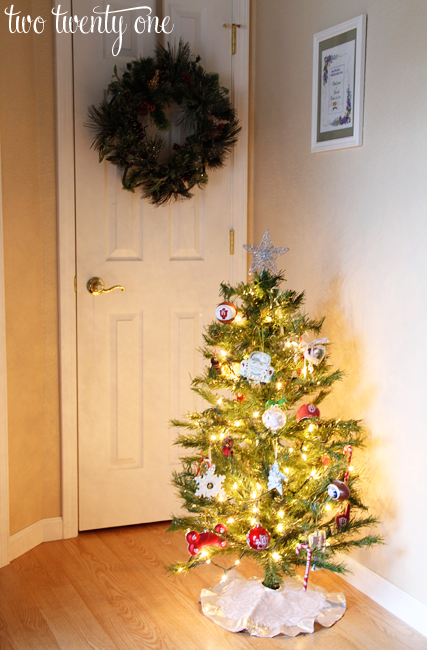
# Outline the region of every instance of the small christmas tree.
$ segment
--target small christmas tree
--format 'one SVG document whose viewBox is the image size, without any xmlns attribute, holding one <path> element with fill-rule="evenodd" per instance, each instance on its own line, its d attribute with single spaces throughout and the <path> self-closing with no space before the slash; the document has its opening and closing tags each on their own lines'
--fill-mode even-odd
<svg viewBox="0 0 427 650">
<path fill-rule="evenodd" d="M 359 492 L 359 476 L 350 465 L 352 451 L 363 444 L 364 434 L 359 421 L 324 418 L 320 416 L 319 406 L 343 374 L 328 363 L 326 353 L 329 341 L 323 337 L 307 342 L 304 337 L 319 337 L 323 320 L 312 320 L 301 311 L 305 294 L 279 288 L 284 276 L 275 269 L 275 258 L 287 250 L 273 247 L 267 230 L 260 246 L 246 247 L 255 257 L 250 271 L 259 270 L 251 284 L 221 285 L 222 304 L 216 310 L 217 321 L 207 327 L 204 338 L 203 356 L 211 362 L 203 373 L 192 380 L 192 389 L 208 403 L 207 408 L 201 412 L 188 413 L 185 420 L 174 420 L 172 424 L 189 432 L 178 435 L 176 442 L 190 452 L 182 461 L 182 471 L 174 473 L 173 481 L 190 516 L 174 517 L 169 531 L 186 530 L 190 557 L 187 562 L 177 562 L 170 569 L 175 573 L 185 572 L 201 564 L 213 562 L 227 573 L 245 556 L 253 557 L 264 570 L 264 587 L 277 590 L 284 577 L 295 575 L 295 567 L 306 565 L 305 590 L 309 568 L 324 568 L 337 573 L 346 572 L 345 566 L 334 556 L 381 541 L 378 535 L 364 534 L 360 530 L 376 523 L 377 519 L 369 515 Z M 235 556 L 227 568 L 217 564 L 219 555 Z"/>
</svg>

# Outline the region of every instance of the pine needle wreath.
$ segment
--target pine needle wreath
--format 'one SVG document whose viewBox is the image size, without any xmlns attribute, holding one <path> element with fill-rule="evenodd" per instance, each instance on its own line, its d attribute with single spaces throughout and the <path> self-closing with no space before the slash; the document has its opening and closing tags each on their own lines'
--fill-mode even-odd
<svg viewBox="0 0 427 650">
<path fill-rule="evenodd" d="M 199 63 L 201 57 L 194 57 L 188 44 L 181 40 L 177 48 L 157 46 L 155 57 L 142 58 L 129 62 L 120 78 L 115 67 L 113 79 L 108 88 L 109 97 L 97 107 L 92 105 L 89 109 L 90 126 L 96 134 L 92 145 L 99 154 L 99 161 L 107 160 L 121 168 L 123 188 L 133 192 L 140 187 L 143 198 L 149 199 L 152 204 L 163 205 L 172 200 L 192 198 L 191 189 L 195 186 L 203 187 L 208 181 L 207 170 L 220 168 L 236 143 L 240 128 L 226 88 L 220 86 L 218 74 L 207 72 Z M 183 125 L 189 134 L 183 144 L 174 143 L 172 153 L 167 160 L 160 161 L 159 157 L 166 144 L 160 132 L 169 130 L 171 126 L 164 110 L 173 105 L 178 105 L 177 125 Z"/>
</svg>

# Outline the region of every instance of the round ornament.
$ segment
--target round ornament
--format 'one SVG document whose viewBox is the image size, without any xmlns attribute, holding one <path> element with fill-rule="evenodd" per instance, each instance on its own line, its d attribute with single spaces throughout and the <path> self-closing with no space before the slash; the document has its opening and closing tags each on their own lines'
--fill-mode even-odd
<svg viewBox="0 0 427 650">
<path fill-rule="evenodd" d="M 308 419 L 314 417 L 320 417 L 320 410 L 316 406 L 309 404 L 303 404 L 299 409 L 296 415 L 296 421 L 299 422 L 304 419 Z"/>
<path fill-rule="evenodd" d="M 119 75 L 115 66 L 112 81 L 108 87 L 108 98 L 96 106 L 90 106 L 88 113 L 95 135 L 92 146 L 98 152 L 100 163 L 105 159 L 121 169 L 123 188 L 133 192 L 139 187 L 143 197 L 155 205 L 163 205 L 173 200 L 192 198 L 191 188 L 205 186 L 208 180 L 207 170 L 220 168 L 236 143 L 240 128 L 226 89 L 220 83 L 217 74 L 208 72 L 199 63 L 200 57 L 194 57 L 189 44 L 180 40 L 178 47 L 157 45 L 155 56 L 136 59 L 127 63 L 123 72 Z M 173 143 L 170 155 L 165 155 L 166 139 L 161 135 L 172 128 L 165 111 L 175 104 L 178 108 L 177 125 L 185 125 L 188 135 L 183 143 Z"/>
<path fill-rule="evenodd" d="M 336 480 L 331 483 L 327 488 L 328 496 L 333 500 L 339 501 L 343 501 L 349 498 L 350 494 L 350 490 L 349 486 L 345 483 L 341 481 Z"/>
<path fill-rule="evenodd" d="M 266 428 L 273 431 L 276 431 L 284 426 L 286 422 L 286 416 L 284 412 L 277 406 L 273 406 L 263 413 L 262 420 Z"/>
<path fill-rule="evenodd" d="M 212 357 L 214 358 L 211 358 L 211 366 L 215 371 L 219 371 L 221 370 L 221 366 L 219 361 L 216 357 Z"/>
<path fill-rule="evenodd" d="M 247 533 L 247 542 L 250 548 L 257 551 L 262 551 L 268 548 L 270 541 L 270 535 L 268 531 L 264 528 L 260 526 L 256 526 Z"/>
<path fill-rule="evenodd" d="M 227 533 L 227 529 L 225 525 L 220 523 L 221 524 L 217 524 L 214 528 L 215 533 L 219 534 L 224 535 Z"/>
<path fill-rule="evenodd" d="M 237 309 L 235 305 L 229 302 L 222 302 L 216 307 L 215 314 L 215 318 L 222 323 L 231 323 L 235 318 L 237 314 Z"/>
</svg>

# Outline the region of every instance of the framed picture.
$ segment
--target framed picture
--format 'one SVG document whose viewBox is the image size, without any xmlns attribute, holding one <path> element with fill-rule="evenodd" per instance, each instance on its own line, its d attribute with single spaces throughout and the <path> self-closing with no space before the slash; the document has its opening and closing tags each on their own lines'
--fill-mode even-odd
<svg viewBox="0 0 427 650">
<path fill-rule="evenodd" d="M 313 68 L 312 127 L 312 139 L 311 148 L 312 152 L 358 146 L 362 146 L 366 30 L 366 15 L 365 14 L 318 33 L 314 35 Z"/>
</svg>

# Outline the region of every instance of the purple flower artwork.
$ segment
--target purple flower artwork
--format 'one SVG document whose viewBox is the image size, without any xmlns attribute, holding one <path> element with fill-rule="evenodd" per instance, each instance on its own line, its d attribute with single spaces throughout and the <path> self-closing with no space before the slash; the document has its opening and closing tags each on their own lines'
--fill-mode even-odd
<svg viewBox="0 0 427 650">
<path fill-rule="evenodd" d="M 332 62 L 338 58 L 338 54 L 334 54 L 336 55 L 329 55 L 325 57 L 324 57 L 323 78 L 323 85 L 327 85 L 326 84 L 328 80 L 328 75 L 329 67 L 331 66 Z"/>
<path fill-rule="evenodd" d="M 352 101 L 352 94 L 349 86 L 347 89 L 346 110 L 344 116 L 340 116 L 334 119 L 330 124 L 331 126 L 350 125 L 351 123 Z"/>
</svg>

